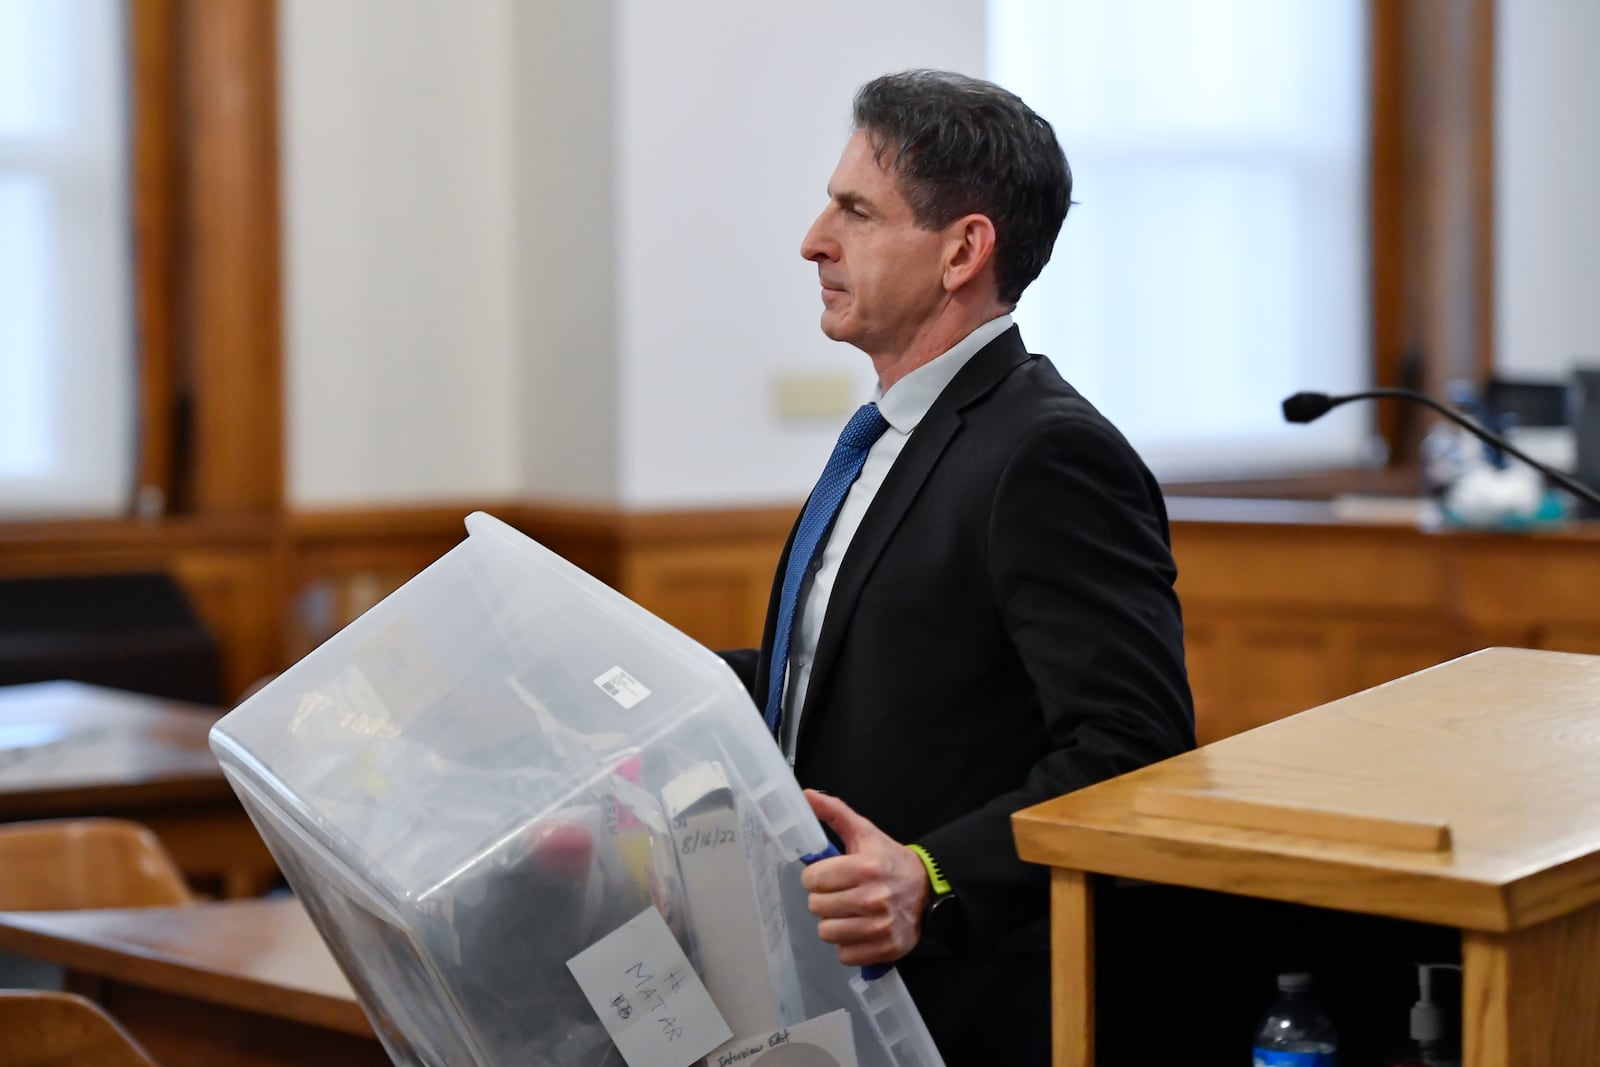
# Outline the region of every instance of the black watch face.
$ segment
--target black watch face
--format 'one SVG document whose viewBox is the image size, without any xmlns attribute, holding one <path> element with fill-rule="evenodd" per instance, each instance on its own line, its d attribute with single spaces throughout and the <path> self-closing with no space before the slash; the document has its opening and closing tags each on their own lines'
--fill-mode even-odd
<svg viewBox="0 0 1600 1067">
<path fill-rule="evenodd" d="M 959 902 L 953 892 L 933 897 L 929 904 L 923 920 L 923 933 L 948 947 L 953 947 L 953 941 L 958 931 L 960 910 Z"/>
</svg>

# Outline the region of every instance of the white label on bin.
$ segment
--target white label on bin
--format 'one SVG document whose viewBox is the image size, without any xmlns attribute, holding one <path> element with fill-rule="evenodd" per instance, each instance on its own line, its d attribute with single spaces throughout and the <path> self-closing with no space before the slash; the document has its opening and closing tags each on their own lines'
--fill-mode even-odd
<svg viewBox="0 0 1600 1067">
<path fill-rule="evenodd" d="M 735 1040 L 716 1050 L 707 1060 L 708 1067 L 746 1067 L 751 1064 L 760 1067 L 858 1067 L 854 1043 L 851 1019 L 846 1009 L 838 1010 L 777 1031 Z"/>
<path fill-rule="evenodd" d="M 629 1067 L 682 1067 L 697 1060 L 732 1037 L 730 1029 L 659 913 L 649 906 L 637 916 L 568 961 L 567 966 Z"/>
<path fill-rule="evenodd" d="M 593 682 L 625 709 L 630 709 L 650 695 L 651 691 L 640 683 L 618 665 L 604 673 Z"/>
</svg>

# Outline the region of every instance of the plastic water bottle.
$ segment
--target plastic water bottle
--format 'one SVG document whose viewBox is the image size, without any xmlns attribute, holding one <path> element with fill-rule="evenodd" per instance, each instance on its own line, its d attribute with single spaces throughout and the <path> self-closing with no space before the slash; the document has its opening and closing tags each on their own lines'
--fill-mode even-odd
<svg viewBox="0 0 1600 1067">
<path fill-rule="evenodd" d="M 1337 1060 L 1337 1036 L 1332 1023 L 1310 994 L 1313 984 L 1311 976 L 1305 973 L 1286 973 L 1278 976 L 1277 983 L 1280 994 L 1267 1011 L 1256 1033 L 1253 1051 L 1253 1067 L 1335 1067 Z"/>
</svg>

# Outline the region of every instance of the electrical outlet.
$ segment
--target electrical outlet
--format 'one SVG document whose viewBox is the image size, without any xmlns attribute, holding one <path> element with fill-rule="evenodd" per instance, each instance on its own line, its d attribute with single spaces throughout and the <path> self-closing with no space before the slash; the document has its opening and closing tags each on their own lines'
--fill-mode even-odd
<svg viewBox="0 0 1600 1067">
<path fill-rule="evenodd" d="M 773 406 L 776 417 L 781 420 L 792 421 L 835 420 L 851 415 L 858 405 L 857 389 L 854 377 L 846 373 L 788 373 L 778 375 L 773 381 Z"/>
</svg>

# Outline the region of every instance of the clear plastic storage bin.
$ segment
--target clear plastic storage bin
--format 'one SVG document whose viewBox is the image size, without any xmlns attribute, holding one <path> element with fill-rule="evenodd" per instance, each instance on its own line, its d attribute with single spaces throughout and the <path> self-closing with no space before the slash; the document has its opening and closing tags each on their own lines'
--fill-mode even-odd
<svg viewBox="0 0 1600 1067">
<path fill-rule="evenodd" d="M 936 1067 L 941 1061 L 897 974 L 867 982 L 818 939 L 800 884 L 800 865 L 828 849 L 825 836 L 747 694 L 726 665 L 708 650 L 487 514 L 467 518 L 468 539 L 217 723 L 210 738 L 219 761 L 283 871 L 346 973 L 392 1058 L 400 1064 L 685 1067 L 703 1060 L 713 1067 Z"/>
</svg>

